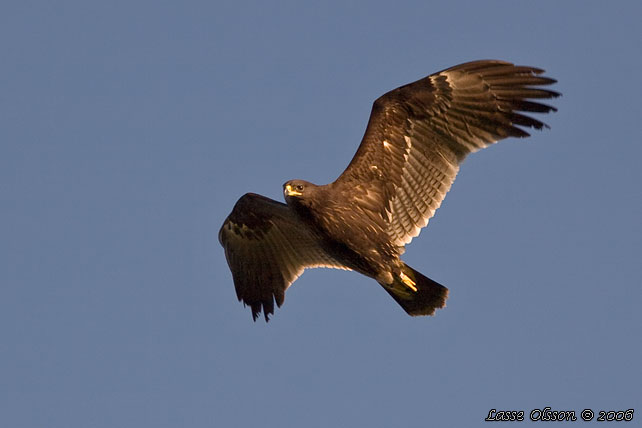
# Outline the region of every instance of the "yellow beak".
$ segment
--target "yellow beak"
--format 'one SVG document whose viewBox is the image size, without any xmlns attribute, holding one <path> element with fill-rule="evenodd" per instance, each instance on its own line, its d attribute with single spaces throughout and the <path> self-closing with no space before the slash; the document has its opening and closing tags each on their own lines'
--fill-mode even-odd
<svg viewBox="0 0 642 428">
<path fill-rule="evenodd" d="M 298 196 L 303 194 L 293 189 L 291 185 L 290 186 L 289 184 L 285 186 L 285 191 L 286 195 L 291 196 Z"/>
</svg>

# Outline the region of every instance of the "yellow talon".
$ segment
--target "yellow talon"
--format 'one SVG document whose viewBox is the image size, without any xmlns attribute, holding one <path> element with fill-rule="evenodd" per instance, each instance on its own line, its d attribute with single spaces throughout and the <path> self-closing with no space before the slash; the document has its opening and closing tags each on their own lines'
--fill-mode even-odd
<svg viewBox="0 0 642 428">
<path fill-rule="evenodd" d="M 416 283 L 409 277 L 405 274 L 406 273 L 401 272 L 400 277 L 403 283 L 409 288 L 415 292 L 418 292 L 418 289 L 415 287 Z"/>
</svg>

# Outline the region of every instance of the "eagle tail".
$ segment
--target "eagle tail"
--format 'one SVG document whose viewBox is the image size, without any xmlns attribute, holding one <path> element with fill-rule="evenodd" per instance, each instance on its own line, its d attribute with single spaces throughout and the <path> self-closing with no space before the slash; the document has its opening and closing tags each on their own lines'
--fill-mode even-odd
<svg viewBox="0 0 642 428">
<path fill-rule="evenodd" d="M 433 315 L 436 309 L 444 308 L 448 295 L 448 288 L 428 278 L 419 272 L 413 269 L 404 263 L 402 269 L 401 275 L 395 277 L 392 284 L 386 284 L 380 283 L 401 307 L 411 316 L 428 315 Z"/>
</svg>

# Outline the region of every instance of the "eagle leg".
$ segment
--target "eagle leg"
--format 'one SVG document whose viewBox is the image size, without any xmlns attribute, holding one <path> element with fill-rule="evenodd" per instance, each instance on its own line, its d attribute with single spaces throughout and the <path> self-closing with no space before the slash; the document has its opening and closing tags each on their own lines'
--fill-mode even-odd
<svg viewBox="0 0 642 428">
<path fill-rule="evenodd" d="M 415 287 L 416 283 L 409 277 L 403 272 L 400 272 L 400 277 L 402 281 L 402 283 L 412 290 L 414 293 L 418 292 L 418 289 Z"/>
</svg>

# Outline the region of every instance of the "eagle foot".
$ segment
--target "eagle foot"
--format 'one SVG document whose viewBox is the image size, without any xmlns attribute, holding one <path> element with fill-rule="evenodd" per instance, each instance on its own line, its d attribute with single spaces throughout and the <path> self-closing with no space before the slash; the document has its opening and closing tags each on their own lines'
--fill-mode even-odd
<svg viewBox="0 0 642 428">
<path fill-rule="evenodd" d="M 418 290 L 416 286 L 415 288 L 416 283 L 409 277 L 405 274 L 406 273 L 400 272 L 400 277 L 404 285 L 405 285 L 409 288 L 414 292 L 418 292 Z"/>
</svg>

